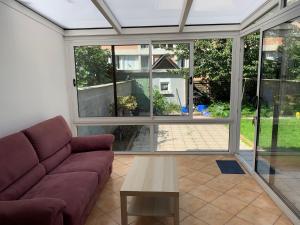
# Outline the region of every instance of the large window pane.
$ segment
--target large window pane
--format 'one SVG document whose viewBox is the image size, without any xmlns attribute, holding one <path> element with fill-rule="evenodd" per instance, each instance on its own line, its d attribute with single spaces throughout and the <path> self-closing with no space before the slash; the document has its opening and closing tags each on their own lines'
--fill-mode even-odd
<svg viewBox="0 0 300 225">
<path fill-rule="evenodd" d="M 77 128 L 78 136 L 83 136 L 101 134 L 112 134 L 115 136 L 115 140 L 113 144 L 113 151 L 151 151 L 150 140 L 150 127 L 141 125 L 114 125 L 106 126 L 78 126 Z"/>
<path fill-rule="evenodd" d="M 114 89 L 112 71 L 111 54 L 111 46 L 81 46 L 74 48 L 75 60 L 76 81 L 78 101 L 78 111 L 79 117 L 98 117 L 102 116 L 106 117 L 112 115 L 111 105 L 113 104 L 114 100 Z"/>
<path fill-rule="evenodd" d="M 265 31 L 263 35 L 263 43 L 262 66 L 260 94 L 259 119 L 259 127 L 257 153 L 256 170 L 265 180 L 287 203 L 296 214 L 300 217 L 300 194 L 299 190 L 300 182 L 300 88 L 300 19 L 295 19 Z"/>
<path fill-rule="evenodd" d="M 85 46 L 75 47 L 75 59 L 78 101 L 78 109 L 79 117 L 112 117 L 117 116 L 121 117 L 138 116 L 150 116 L 149 81 L 149 45 L 125 45 L 123 46 Z"/>
<path fill-rule="evenodd" d="M 152 73 L 153 81 L 152 79 L 153 102 L 153 114 L 156 116 L 169 116 L 188 115 L 189 95 L 189 81 L 188 83 L 189 75 L 189 44 L 183 43 L 177 44 L 164 43 L 160 44 L 154 44 L 152 51 L 153 55 L 152 62 Z"/>
<path fill-rule="evenodd" d="M 115 53 L 117 69 L 116 70 L 116 80 L 118 85 L 117 94 L 118 116 L 150 116 L 150 108 L 149 85 L 149 45 L 125 45 L 123 46 L 115 46 Z"/>
<path fill-rule="evenodd" d="M 193 96 L 194 108 L 193 117 L 196 118 L 206 119 L 215 118 L 225 118 L 229 117 L 230 111 L 230 96 L 231 74 L 232 50 L 232 39 L 209 39 L 207 40 L 196 40 L 194 44 L 194 65 Z"/>
<path fill-rule="evenodd" d="M 256 113 L 257 78 L 258 74 L 259 47 L 260 34 L 259 31 L 248 35 L 244 37 L 244 53 L 243 72 L 242 89 L 241 110 L 240 133 L 240 156 L 247 162 L 249 166 L 253 167 L 253 162 L 254 156 L 253 152 L 254 146 L 255 128 L 254 117 Z"/>
<path fill-rule="evenodd" d="M 162 124 L 160 125 L 154 125 L 154 149 L 157 151 L 221 151 L 228 151 L 229 133 L 229 125 L 225 124 Z"/>
</svg>

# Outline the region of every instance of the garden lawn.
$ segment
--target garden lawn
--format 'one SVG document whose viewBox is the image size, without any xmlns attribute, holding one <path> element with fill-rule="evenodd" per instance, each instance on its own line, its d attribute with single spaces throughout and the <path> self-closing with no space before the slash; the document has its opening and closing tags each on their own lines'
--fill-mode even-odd
<svg viewBox="0 0 300 225">
<path fill-rule="evenodd" d="M 278 147 L 282 150 L 291 151 L 296 150 L 300 151 L 300 119 L 292 118 L 282 117 L 279 119 L 278 140 Z M 261 118 L 260 123 L 260 129 L 259 146 L 264 149 L 271 149 L 272 131 L 272 122 L 273 122 L 272 118 Z M 247 139 L 252 142 L 254 141 L 254 127 L 252 123 L 252 118 L 241 118 L 241 134 Z"/>
</svg>

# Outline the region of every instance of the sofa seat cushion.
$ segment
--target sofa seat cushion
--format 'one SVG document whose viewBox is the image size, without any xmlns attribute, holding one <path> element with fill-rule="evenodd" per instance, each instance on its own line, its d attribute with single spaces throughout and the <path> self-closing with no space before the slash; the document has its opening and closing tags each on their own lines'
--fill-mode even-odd
<svg viewBox="0 0 300 225">
<path fill-rule="evenodd" d="M 78 225 L 81 220 L 81 217 L 90 201 L 91 201 L 97 189 L 98 184 L 97 182 L 98 180 L 97 173 L 93 172 L 74 172 L 72 173 L 66 173 L 50 175 L 46 175 L 43 179 L 24 195 L 23 195 L 21 199 L 25 199 L 44 198 L 42 197 L 50 198 L 54 198 L 63 200 L 66 204 L 66 208 L 64 210 L 64 225 Z"/>
<path fill-rule="evenodd" d="M 77 172 L 84 171 L 95 172 L 98 174 L 99 178 L 99 184 L 104 179 L 107 173 L 111 168 L 114 155 L 112 151 L 90 151 L 92 152 L 74 153 L 72 154 L 64 161 L 57 167 L 52 171 L 51 170 L 50 174 L 54 174 L 70 172 Z"/>
</svg>

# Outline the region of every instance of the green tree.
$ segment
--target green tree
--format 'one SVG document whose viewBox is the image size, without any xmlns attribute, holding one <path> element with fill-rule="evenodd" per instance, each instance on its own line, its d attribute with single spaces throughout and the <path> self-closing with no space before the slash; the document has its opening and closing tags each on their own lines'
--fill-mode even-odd
<svg viewBox="0 0 300 225">
<path fill-rule="evenodd" d="M 256 106 L 256 99 L 255 99 L 257 88 L 258 65 L 259 57 L 259 48 L 260 34 L 259 32 L 255 32 L 248 35 L 244 37 L 244 44 L 243 79 L 243 85 L 242 114 L 245 115 L 252 115 L 255 110 Z"/>
<path fill-rule="evenodd" d="M 259 32 L 256 32 L 245 36 L 244 41 L 244 53 L 243 72 L 243 77 L 246 78 L 254 78 L 256 79 L 258 74 L 258 70 L 259 52 L 259 43 L 260 37 Z"/>
<path fill-rule="evenodd" d="M 201 78 L 201 82 L 208 87 L 208 92 L 207 94 L 211 102 L 229 102 L 230 98 L 230 87 L 232 60 L 232 39 L 208 39 L 204 40 L 196 40 L 194 44 L 194 78 Z M 252 82 L 251 93 L 256 91 L 256 83 L 259 54 L 259 32 L 245 36 L 244 64 L 244 77 L 256 80 Z M 189 58 L 189 49 L 183 44 L 177 44 L 174 50 L 175 55 L 179 58 Z M 202 95 L 206 93 L 199 93 Z"/>
<path fill-rule="evenodd" d="M 96 85 L 108 83 L 112 83 L 111 72 L 112 66 L 109 60 L 111 57 L 111 53 L 108 49 L 103 49 L 99 46 L 81 46 L 79 47 L 75 47 L 75 66 L 77 82 L 77 87 L 83 87 Z"/>
<path fill-rule="evenodd" d="M 209 94 L 208 92 L 209 97 L 212 102 L 229 102 L 230 98 L 230 86 L 232 54 L 231 55 L 232 47 L 232 39 L 211 39 L 209 40 L 199 40 L 195 41 L 194 46 L 194 77 L 200 77 L 204 83 L 207 82 Z"/>
</svg>

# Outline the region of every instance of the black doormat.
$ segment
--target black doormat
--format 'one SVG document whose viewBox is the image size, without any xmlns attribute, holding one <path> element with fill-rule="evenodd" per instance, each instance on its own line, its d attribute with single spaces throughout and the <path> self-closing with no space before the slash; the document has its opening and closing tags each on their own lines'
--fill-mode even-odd
<svg viewBox="0 0 300 225">
<path fill-rule="evenodd" d="M 245 173 L 239 164 L 234 160 L 216 160 L 217 163 L 219 168 L 223 174 L 245 174 Z"/>
</svg>

